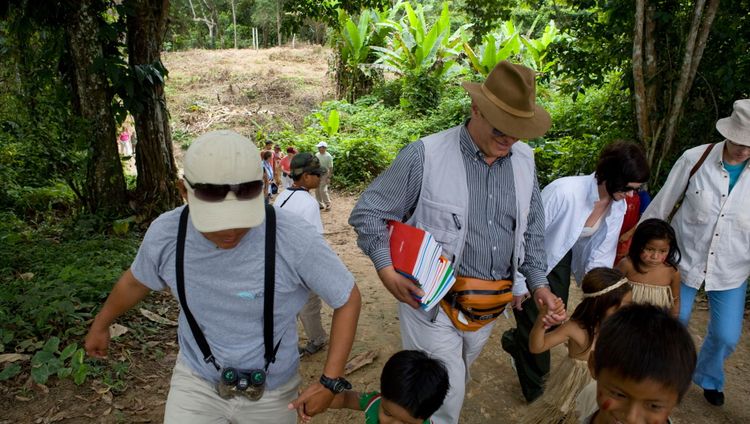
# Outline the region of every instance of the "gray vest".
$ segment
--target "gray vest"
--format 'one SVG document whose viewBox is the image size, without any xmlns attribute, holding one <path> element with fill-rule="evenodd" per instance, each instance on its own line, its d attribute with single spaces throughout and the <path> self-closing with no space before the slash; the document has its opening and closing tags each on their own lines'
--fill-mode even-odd
<svg viewBox="0 0 750 424">
<path fill-rule="evenodd" d="M 457 269 L 465 246 L 469 201 L 468 192 L 471 188 L 467 180 L 462 154 L 460 150 L 460 125 L 422 139 L 425 149 L 421 192 L 416 208 L 407 223 L 430 232 L 442 246 L 444 255 L 453 261 L 455 269 Z M 524 142 L 516 142 L 512 148 L 511 164 L 513 169 L 516 199 L 516 230 L 514 236 L 514 256 L 512 262 L 514 277 L 524 257 L 524 234 L 527 227 L 535 169 L 533 150 Z"/>
</svg>

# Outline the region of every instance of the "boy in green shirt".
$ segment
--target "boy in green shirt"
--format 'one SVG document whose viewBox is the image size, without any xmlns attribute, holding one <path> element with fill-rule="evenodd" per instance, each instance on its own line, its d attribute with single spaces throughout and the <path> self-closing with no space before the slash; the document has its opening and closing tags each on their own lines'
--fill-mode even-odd
<svg viewBox="0 0 750 424">
<path fill-rule="evenodd" d="M 449 388 L 448 375 L 444 365 L 439 360 L 428 357 L 423 351 L 405 350 L 396 353 L 386 362 L 381 375 L 381 392 L 361 393 L 353 391 L 345 391 L 335 396 L 329 408 L 361 410 L 365 412 L 365 424 L 431 424 L 430 416 L 442 405 Z"/>
</svg>

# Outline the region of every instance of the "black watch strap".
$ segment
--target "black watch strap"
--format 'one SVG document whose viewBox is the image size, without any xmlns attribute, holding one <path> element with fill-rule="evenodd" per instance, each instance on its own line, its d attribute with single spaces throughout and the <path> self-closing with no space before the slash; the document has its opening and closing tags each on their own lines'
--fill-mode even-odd
<svg viewBox="0 0 750 424">
<path fill-rule="evenodd" d="M 335 394 L 338 394 L 346 390 L 350 390 L 352 387 L 351 383 L 347 381 L 344 377 L 332 378 L 328 377 L 323 374 L 320 378 L 320 382 L 323 386 L 331 391 Z"/>
</svg>

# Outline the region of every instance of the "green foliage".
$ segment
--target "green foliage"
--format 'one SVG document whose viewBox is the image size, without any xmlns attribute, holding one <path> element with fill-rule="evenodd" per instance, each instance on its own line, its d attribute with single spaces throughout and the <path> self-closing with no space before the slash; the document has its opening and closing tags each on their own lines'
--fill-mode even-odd
<svg viewBox="0 0 750 424">
<path fill-rule="evenodd" d="M 493 33 L 487 33 L 482 38 L 482 43 L 477 50 L 479 54 L 474 51 L 468 43 L 464 43 L 463 47 L 465 52 L 474 71 L 485 78 L 490 72 L 500 61 L 505 60 L 512 56 L 520 54 L 522 45 L 519 32 L 515 28 L 513 22 L 509 20 L 504 23 L 499 30 Z"/>
<path fill-rule="evenodd" d="M 415 10 L 409 2 L 396 4 L 394 8 L 403 7 L 405 13 L 400 21 L 387 21 L 377 24 L 393 29 L 389 39 L 388 47 L 371 47 L 378 53 L 379 57 L 374 66 L 378 67 L 404 77 L 402 84 L 402 93 L 401 104 L 406 110 L 420 114 L 426 113 L 439 103 L 444 79 L 457 69 L 458 48 L 463 42 L 468 25 L 461 26 L 451 34 L 451 25 L 448 1 L 443 3 L 440 15 L 431 27 L 426 20 L 423 7 L 420 3 Z"/>
<path fill-rule="evenodd" d="M 56 337 L 51 337 L 44 345 L 41 350 L 37 351 L 31 361 L 31 375 L 34 381 L 39 384 L 45 384 L 50 376 L 56 375 L 60 378 L 66 378 L 71 377 L 76 385 L 81 385 L 85 380 L 90 370 L 89 366 L 84 361 L 85 353 L 83 349 L 78 347 L 77 343 L 72 343 L 67 346 L 61 351 L 59 351 L 60 339 Z"/>
<path fill-rule="evenodd" d="M 542 89 L 539 95 L 545 107 L 552 117 L 553 127 L 544 137 L 531 143 L 535 148 L 538 177 L 541 187 L 562 176 L 586 174 L 593 171 L 599 152 L 603 146 L 616 139 L 633 139 L 632 115 L 628 92 L 620 89 L 621 74 L 613 73 L 606 77 L 606 84 L 601 87 L 591 87 L 585 92 L 572 95 L 553 89 Z"/>
<path fill-rule="evenodd" d="M 0 217 L 0 284 L 4 288 L 0 293 L 0 335 L 5 351 L 21 351 L 34 352 L 42 347 L 42 341 L 55 337 L 65 340 L 82 336 L 94 310 L 106 297 L 113 283 L 129 265 L 135 255 L 139 241 L 138 234 L 130 233 L 121 238 L 102 235 L 76 229 L 69 224 L 36 228 L 29 226 L 8 213 L 2 213 Z"/>
</svg>

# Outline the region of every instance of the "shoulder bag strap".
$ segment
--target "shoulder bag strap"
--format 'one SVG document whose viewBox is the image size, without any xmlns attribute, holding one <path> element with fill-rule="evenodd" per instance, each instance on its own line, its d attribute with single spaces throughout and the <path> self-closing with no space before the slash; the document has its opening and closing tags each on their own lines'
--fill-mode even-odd
<svg viewBox="0 0 750 424">
<path fill-rule="evenodd" d="M 682 193 L 669 215 L 667 221 L 671 222 L 674 216 L 681 205 L 683 201 L 689 186 L 691 179 L 705 161 L 707 157 L 715 145 L 715 143 L 710 143 L 706 148 L 702 155 L 690 171 L 685 187 Z"/>
</svg>

